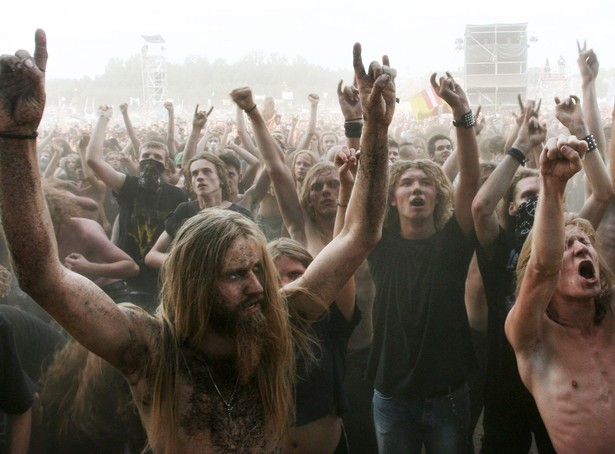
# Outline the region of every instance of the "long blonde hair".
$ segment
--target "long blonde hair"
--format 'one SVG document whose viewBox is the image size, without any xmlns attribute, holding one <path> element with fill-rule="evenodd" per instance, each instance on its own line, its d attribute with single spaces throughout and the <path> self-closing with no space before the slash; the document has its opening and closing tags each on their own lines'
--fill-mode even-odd
<svg viewBox="0 0 615 454">
<path fill-rule="evenodd" d="M 601 287 L 601 291 L 599 295 L 595 297 L 595 309 L 594 322 L 599 323 L 611 310 L 613 273 L 606 261 L 599 252 L 599 240 L 595 231 L 590 222 L 574 214 L 567 214 L 564 224 L 565 227 L 570 225 L 574 226 L 587 235 L 592 245 L 597 250 L 599 259 L 599 270 Z M 531 256 L 533 240 L 533 228 L 529 234 L 521 250 L 517 264 L 516 275 L 517 280 L 515 294 L 518 296 L 524 277 L 525 272 Z"/>
<path fill-rule="evenodd" d="M 182 348 L 195 351 L 202 347 L 206 335 L 211 328 L 210 324 L 214 302 L 211 296 L 216 294 L 225 256 L 238 238 L 254 239 L 261 251 L 263 276 L 263 301 L 262 310 L 267 322 L 267 345 L 256 369 L 255 376 L 264 412 L 266 436 L 274 446 L 281 442 L 293 418 L 294 405 L 292 391 L 295 372 L 295 359 L 292 332 L 286 301 L 280 293 L 276 268 L 267 250 L 265 238 L 256 225 L 240 214 L 216 208 L 208 208 L 186 221 L 177 234 L 172 244 L 169 256 L 162 269 L 163 282 L 161 303 L 156 314 L 161 322 L 161 334 L 156 356 L 149 375 L 153 383 L 150 418 L 152 422 L 149 435 L 156 438 L 149 441 L 153 447 L 163 442 L 168 446 L 175 446 L 178 423 L 178 379 L 180 368 L 180 353 Z"/>
</svg>

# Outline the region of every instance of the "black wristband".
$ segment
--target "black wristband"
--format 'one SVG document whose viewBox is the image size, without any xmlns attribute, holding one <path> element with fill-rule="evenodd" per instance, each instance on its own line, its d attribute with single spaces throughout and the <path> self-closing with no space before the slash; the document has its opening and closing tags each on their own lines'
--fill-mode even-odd
<svg viewBox="0 0 615 454">
<path fill-rule="evenodd" d="M 249 114 L 250 113 L 257 108 L 257 105 L 256 104 L 250 108 L 246 110 L 245 111 L 246 114 Z"/>
<path fill-rule="evenodd" d="M 0 132 L 0 138 L 14 139 L 23 140 L 36 139 L 38 136 L 38 132 L 34 132 L 29 134 L 21 134 L 5 132 Z"/>
<path fill-rule="evenodd" d="M 587 152 L 589 152 L 593 151 L 598 148 L 597 147 L 597 143 L 592 133 L 581 139 L 579 140 L 583 140 L 586 141 L 588 145 L 588 149 Z"/>
<path fill-rule="evenodd" d="M 361 123 L 356 123 L 352 122 L 352 123 L 348 122 L 344 123 L 345 132 L 345 136 L 348 138 L 360 138 L 361 136 L 363 124 Z"/>
<path fill-rule="evenodd" d="M 521 166 L 525 166 L 525 154 L 520 150 L 516 148 L 512 147 L 507 151 L 508 155 L 512 157 L 517 161 L 518 161 Z"/>
<path fill-rule="evenodd" d="M 457 121 L 453 119 L 453 125 L 456 127 L 463 127 L 467 129 L 468 129 L 475 126 L 476 122 L 475 123 L 475 118 L 473 113 L 470 109 L 470 111 L 464 114 L 461 119 Z"/>
</svg>

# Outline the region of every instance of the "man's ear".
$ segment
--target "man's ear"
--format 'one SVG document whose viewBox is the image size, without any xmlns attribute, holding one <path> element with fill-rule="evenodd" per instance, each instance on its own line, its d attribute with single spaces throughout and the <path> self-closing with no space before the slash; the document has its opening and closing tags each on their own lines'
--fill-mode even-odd
<svg viewBox="0 0 615 454">
<path fill-rule="evenodd" d="M 510 216 L 514 216 L 516 211 L 516 207 L 514 203 L 515 202 L 509 202 L 508 209 L 508 213 Z"/>
</svg>

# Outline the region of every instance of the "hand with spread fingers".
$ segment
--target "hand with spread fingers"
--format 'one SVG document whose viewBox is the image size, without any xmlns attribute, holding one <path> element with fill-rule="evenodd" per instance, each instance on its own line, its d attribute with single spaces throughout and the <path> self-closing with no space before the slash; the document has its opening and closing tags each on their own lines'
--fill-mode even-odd
<svg viewBox="0 0 615 454">
<path fill-rule="evenodd" d="M 201 130 L 205 125 L 210 115 L 213 110 L 213 106 L 207 111 L 199 111 L 199 105 L 197 104 L 194 114 L 193 119 L 193 128 Z"/>
<path fill-rule="evenodd" d="M 357 172 L 359 160 L 360 151 L 357 151 L 353 148 L 348 148 L 347 146 L 343 146 L 336 154 L 334 158 L 334 164 L 338 169 L 338 173 L 340 177 L 340 181 L 348 181 L 351 185 Z"/>
<path fill-rule="evenodd" d="M 341 111 L 346 121 L 358 121 L 362 119 L 363 114 L 358 89 L 355 85 L 349 86 L 343 86 L 343 80 L 340 80 L 337 89 L 338 99 Z"/>
<path fill-rule="evenodd" d="M 583 46 L 577 41 L 578 52 L 579 54 L 577 61 L 582 78 L 584 84 L 590 83 L 596 80 L 599 70 L 599 63 L 596 55 L 593 49 L 587 49 L 587 44 L 584 40 Z"/>
<path fill-rule="evenodd" d="M 355 43 L 353 50 L 353 63 L 356 81 L 364 119 L 368 125 L 372 120 L 387 126 L 391 123 L 394 113 L 396 100 L 395 93 L 395 78 L 397 74 L 396 70 L 390 67 L 388 55 L 384 55 L 382 59 L 382 65 L 374 60 L 369 66 L 368 72 L 366 72 L 362 59 L 361 52 L 361 44 Z"/>
<path fill-rule="evenodd" d="M 38 29 L 35 34 L 35 49 L 33 57 L 26 50 L 19 50 L 13 55 L 0 55 L 0 133 L 6 137 L 13 136 L 27 138 L 34 138 L 43 114 L 46 96 L 45 91 L 45 72 L 47 61 L 47 53 L 46 36 L 44 30 Z"/>
<path fill-rule="evenodd" d="M 525 107 L 524 107 L 522 119 L 514 146 L 517 148 L 523 150 L 526 154 L 534 148 L 534 147 L 541 146 L 546 138 L 547 126 L 545 122 L 540 122 L 538 118 L 540 103 L 536 104 L 533 100 L 528 100 Z"/>
<path fill-rule="evenodd" d="M 454 79 L 452 75 L 448 72 L 446 72 L 446 77 L 442 76 L 437 80 L 437 73 L 433 73 L 431 76 L 430 81 L 433 88 L 440 98 L 442 98 L 451 108 L 455 117 L 462 115 L 470 111 L 470 105 L 466 94 L 459 84 Z"/>
<path fill-rule="evenodd" d="M 572 95 L 560 101 L 559 97 L 554 97 L 555 103 L 555 110 L 556 118 L 569 130 L 571 134 L 575 135 L 580 138 L 584 137 L 589 133 L 585 123 L 580 99 L 576 95 Z"/>
</svg>

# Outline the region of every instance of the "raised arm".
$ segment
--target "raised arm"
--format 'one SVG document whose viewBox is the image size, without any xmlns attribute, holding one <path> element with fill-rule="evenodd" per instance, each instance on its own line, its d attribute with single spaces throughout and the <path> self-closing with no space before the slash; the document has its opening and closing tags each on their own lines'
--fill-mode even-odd
<svg viewBox="0 0 615 454">
<path fill-rule="evenodd" d="M 588 134 L 592 134 L 596 140 L 597 146 L 603 159 L 607 158 L 603 155 L 606 151 L 606 140 L 602 124 L 596 89 L 596 81 L 599 71 L 599 63 L 596 55 L 593 49 L 587 49 L 587 45 L 585 41 L 582 47 L 577 40 L 578 53 L 579 53 L 577 61 L 582 79 L 583 109 L 583 115 L 587 124 Z"/>
<path fill-rule="evenodd" d="M 61 157 L 61 149 L 52 143 L 49 146 L 51 150 L 51 156 L 47 166 L 43 174 L 43 178 L 49 178 L 54 177 L 56 171 L 57 171 Z"/>
<path fill-rule="evenodd" d="M 325 303 L 333 300 L 380 239 L 386 203 L 386 192 L 388 176 L 388 148 L 387 135 L 395 107 L 395 81 L 396 71 L 390 67 L 388 57 L 384 55 L 382 65 L 373 61 L 366 73 L 361 56 L 361 45 L 356 43 L 353 50 L 353 63 L 364 116 L 364 123 L 361 141 L 361 152 L 358 171 L 353 191 L 348 204 L 344 226 L 341 232 L 318 254 L 301 279 L 290 284 L 285 288 L 302 311 L 309 317 L 317 317 L 323 309 L 311 299 L 301 293 L 293 295 L 293 289 L 303 288 L 320 297 Z"/>
<path fill-rule="evenodd" d="M 232 91 L 231 96 L 238 106 L 242 108 L 250 118 L 258 147 L 273 185 L 280 210 L 285 224 L 291 237 L 305 246 L 307 241 L 306 237 L 304 216 L 290 171 L 285 163 L 283 152 L 268 130 L 266 122 L 253 99 L 251 90 L 245 87 Z"/>
<path fill-rule="evenodd" d="M 236 123 L 237 133 L 239 137 L 244 148 L 254 155 L 256 156 L 260 156 L 259 151 L 247 132 L 246 123 L 243 110 L 237 105 L 236 114 Z"/>
<path fill-rule="evenodd" d="M 133 157 L 138 161 L 140 157 L 140 144 L 128 113 L 128 103 L 122 103 L 119 107 L 122 115 L 128 136 L 132 145 Z"/>
<path fill-rule="evenodd" d="M 455 121 L 457 141 L 457 163 L 459 167 L 459 178 L 454 197 L 455 215 L 461 229 L 465 235 L 471 235 L 474 230 L 471 207 L 478 188 L 480 174 L 478 146 L 474 129 L 475 121 L 466 95 L 460 85 L 456 83 L 450 73 L 446 73 L 447 77 L 440 77 L 438 83 L 435 72 L 431 77 L 431 84 L 437 94 L 448 103 L 452 110 Z"/>
<path fill-rule="evenodd" d="M 564 219 L 564 195 L 567 181 L 582 168 L 581 159 L 587 149 L 587 144 L 573 136 L 566 137 L 562 136 L 558 139 L 554 138 L 549 139 L 540 157 L 540 194 L 530 243 L 526 243 L 525 247 L 532 246 L 523 276 L 517 276 L 520 281 L 516 303 L 507 318 L 505 326 L 506 335 L 516 352 L 530 351 L 541 340 L 542 332 L 541 327 L 546 310 L 556 288 L 562 263 L 565 242 Z M 518 266 L 524 266 L 523 252 Z"/>
<path fill-rule="evenodd" d="M 349 149 L 359 150 L 360 144 L 363 121 L 363 114 L 358 90 L 356 86 L 343 86 L 343 80 L 339 81 L 337 89 L 338 99 L 341 111 L 344 117 L 344 121 L 345 135 L 347 139 L 346 143 Z"/>
<path fill-rule="evenodd" d="M 496 207 L 508 189 L 515 174 L 520 165 L 524 162 L 524 158 L 535 148 L 541 148 L 546 135 L 546 124 L 538 122 L 538 111 L 533 101 L 529 101 L 524 109 L 523 121 L 518 129 L 511 148 L 481 187 L 478 192 L 472 204 L 472 210 L 477 238 L 483 248 L 488 248 L 497 239 L 499 232 L 499 222 L 496 212 Z"/>
<path fill-rule="evenodd" d="M 310 103 L 310 115 L 309 119 L 306 133 L 303 138 L 297 144 L 296 150 L 302 150 L 307 148 L 310 141 L 316 130 L 317 114 L 319 100 L 319 96 L 315 94 L 309 94 L 308 99 Z"/>
<path fill-rule="evenodd" d="M 174 106 L 172 102 L 169 101 L 164 103 L 164 106 L 168 113 L 167 136 L 166 144 L 169 152 L 169 156 L 172 161 L 177 153 L 177 147 L 175 137 L 175 121 Z"/>
<path fill-rule="evenodd" d="M 98 110 L 98 119 L 93 131 L 92 136 L 88 145 L 86 153 L 87 160 L 87 164 L 100 179 L 115 192 L 119 192 L 125 183 L 126 177 L 124 173 L 116 171 L 110 164 L 106 162 L 103 156 L 103 148 L 106 128 L 112 115 L 112 108 L 109 106 L 101 106 Z"/>
<path fill-rule="evenodd" d="M 28 52 L 21 50 L 14 55 L 1 55 L 0 60 L 0 194 L 2 222 L 20 286 L 26 292 L 49 313 L 76 339 L 91 351 L 105 359 L 126 374 L 137 371 L 146 352 L 143 334 L 146 326 L 150 326 L 149 317 L 117 306 L 91 281 L 64 268 L 59 261 L 51 220 L 42 195 L 36 148 L 35 134 L 41 119 L 45 102 L 44 72 L 47 60 L 46 35 L 41 29 L 36 31 L 36 47 L 33 58 Z"/>
<path fill-rule="evenodd" d="M 613 197 L 613 190 L 606 167 L 600 153 L 596 148 L 593 143 L 583 159 L 583 166 L 592 189 L 590 195 L 585 201 L 579 215 L 591 222 L 594 228 L 598 227 Z M 579 98 L 573 95 L 561 101 L 556 96 L 556 118 L 579 140 L 586 138 L 590 133 L 585 121 Z"/>
<path fill-rule="evenodd" d="M 182 159 L 182 169 L 188 168 L 188 164 L 192 158 L 197 154 L 197 145 L 199 141 L 200 134 L 206 123 L 214 107 L 210 108 L 208 112 L 198 110 L 199 106 L 197 103 L 193 118 L 192 129 L 185 145 L 183 158 Z"/>
</svg>

